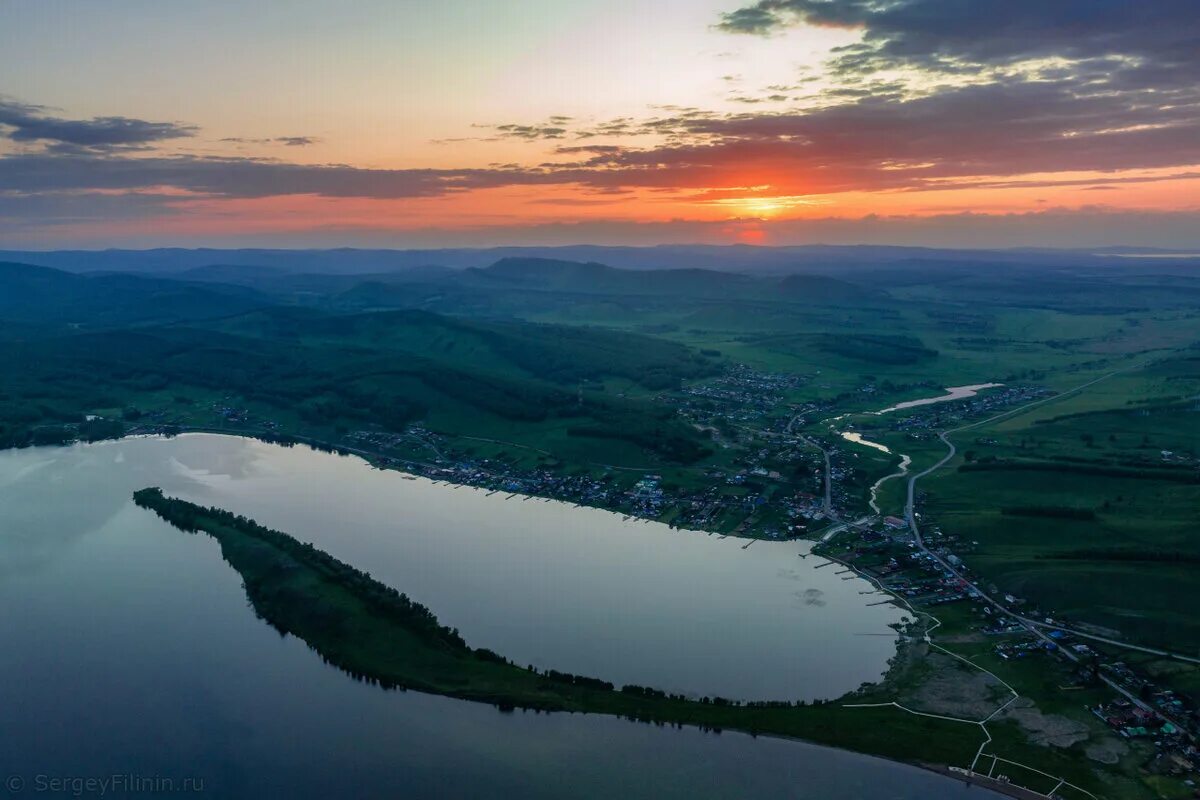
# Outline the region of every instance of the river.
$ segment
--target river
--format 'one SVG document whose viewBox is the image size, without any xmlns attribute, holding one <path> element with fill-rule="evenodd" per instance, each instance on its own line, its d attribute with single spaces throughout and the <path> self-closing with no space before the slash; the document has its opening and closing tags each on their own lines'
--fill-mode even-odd
<svg viewBox="0 0 1200 800">
<path fill-rule="evenodd" d="M 477 645 L 577 658 L 554 666 L 606 676 L 618 663 L 595 657 L 597 649 L 618 651 L 632 673 L 666 664 L 701 686 L 823 694 L 878 671 L 893 644 L 886 627 L 895 609 L 864 606 L 856 584 L 807 567 L 798 545 L 753 544 L 666 529 L 564 504 L 517 500 L 373 470 L 361 460 L 227 437 L 185 436 L 0 453 L 0 642 L 0 736 L 6 773 L 22 777 L 31 793 L 38 779 L 124 775 L 203 780 L 205 792 L 217 797 L 854 797 L 896 800 L 984 795 L 949 779 L 897 764 L 796 742 L 641 725 L 595 715 L 500 713 L 492 707 L 414 693 L 388 692 L 346 678 L 293 637 L 281 637 L 249 611 L 238 575 L 223 562 L 213 539 L 182 533 L 129 502 L 132 489 L 159 484 L 169 493 L 226 506 L 296 533 L 410 592 Z M 562 643 L 563 618 L 575 615 L 578 634 Z M 836 682 L 820 662 L 851 674 Z M 635 658 L 638 646 L 656 653 Z M 773 676 L 742 681 L 740 674 Z"/>
<path fill-rule="evenodd" d="M 973 397 L 981 390 L 1003 386 L 1000 382 L 977 384 L 945 388 L 946 394 L 902 402 L 890 407 L 873 412 L 865 412 L 872 415 L 881 415 L 900 410 Z M 912 459 L 906 454 L 899 454 L 901 459 L 896 471 L 877 480 L 870 488 L 869 506 L 876 515 L 882 513 L 878 501 L 879 490 L 888 481 L 907 475 Z M 885 445 L 867 439 L 860 433 L 852 431 L 843 431 L 838 434 L 845 440 L 890 454 L 892 450 Z M 827 421 L 831 423 L 853 415 L 844 414 Z"/>
</svg>

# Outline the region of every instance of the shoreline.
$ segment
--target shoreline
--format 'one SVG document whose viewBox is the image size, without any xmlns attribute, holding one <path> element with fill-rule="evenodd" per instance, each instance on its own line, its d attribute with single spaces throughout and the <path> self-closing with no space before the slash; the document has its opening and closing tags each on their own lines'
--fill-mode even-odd
<svg viewBox="0 0 1200 800">
<path fill-rule="evenodd" d="M 363 599 L 391 590 L 347 565 L 287 535 L 224 511 L 162 496 L 161 492 L 142 490 L 137 503 L 182 531 L 206 534 L 217 540 L 225 561 L 242 576 L 244 589 L 259 616 L 274 628 L 300 638 L 327 663 L 350 675 L 382 686 L 495 705 L 502 713 L 521 708 L 548 712 L 597 713 L 643 722 L 684 726 L 717 733 L 726 731 L 791 740 L 912 766 L 970 782 L 947 765 L 929 761 L 927 756 L 888 754 L 872 747 L 869 739 L 894 744 L 896 735 L 918 750 L 927 750 L 928 737 L 939 737 L 943 747 L 957 748 L 962 738 L 956 728 L 943 730 L 944 722 L 897 715 L 888 708 L 864 714 L 843 704 L 853 693 L 831 701 L 793 704 L 787 701 L 740 702 L 705 698 L 699 701 L 636 686 L 619 689 L 596 679 L 519 667 L 489 651 L 471 650 L 464 642 L 441 644 L 449 629 L 440 634 L 418 634 L 418 641 L 438 641 L 432 656 L 441 665 L 425 681 L 387 667 L 395 642 L 406 637 L 388 632 L 387 612 Z M 319 607 L 329 580 L 338 592 L 363 605 L 354 607 L 350 630 L 387 643 L 385 648 L 372 647 L 370 641 L 347 644 L 323 631 L 304 609 L 316 602 Z M 301 554 L 295 567 L 279 570 L 263 565 L 262 548 Z M 485 675 L 475 687 L 454 677 L 454 669 Z M 336 577 L 342 569 L 359 575 L 348 580 Z M 870 731 L 865 741 L 853 741 L 858 731 Z M 282 591 L 289 586 L 302 588 L 299 594 Z M 324 577 L 311 583 L 314 568 Z M 422 630 L 430 630 L 428 621 L 421 615 Z M 807 729 L 805 733 L 786 730 L 790 727 Z M 420 615 L 433 613 L 418 605 Z M 873 714 L 887 721 L 870 720 Z M 355 627 L 363 619 L 368 627 Z M 275 599 L 286 594 L 286 603 Z"/>
<path fill-rule="evenodd" d="M 894 732 L 896 736 L 909 735 L 912 720 L 892 717 L 878 724 L 876 733 L 867 736 L 868 741 L 830 741 L 827 735 L 792 734 L 775 730 L 765 730 L 754 725 L 744 726 L 733 724 L 728 720 L 709 723 L 696 719 L 677 721 L 678 725 L 686 725 L 703 730 L 737 730 L 755 736 L 761 735 L 795 740 L 818 746 L 823 746 L 928 769 L 970 783 L 975 783 L 1006 795 L 1019 798 L 1037 796 L 1022 792 L 1020 787 L 997 787 L 995 781 L 984 782 L 987 777 L 969 773 L 959 773 L 949 764 L 966 763 L 970 760 L 953 759 L 948 762 L 928 762 L 928 755 L 889 755 L 879 749 L 868 740 L 880 730 Z M 178 435 L 207 435 L 241 439 L 254 439 L 277 445 L 302 444 L 306 447 L 313 446 L 307 441 L 278 442 L 275 435 L 259 435 L 244 431 L 186 429 L 175 432 L 149 432 L 133 433 L 121 438 L 151 438 L 168 439 Z M 349 455 L 366 459 L 369 465 L 379 470 L 388 469 L 398 472 L 403 478 L 414 479 L 419 476 L 431 482 L 465 487 L 489 494 L 494 494 L 485 487 L 445 480 L 440 481 L 424 475 L 410 473 L 394 465 L 383 466 L 376 464 L 368 457 L 370 453 L 359 448 L 326 446 L 311 448 L 341 455 Z M 890 665 L 884 677 L 869 684 L 866 692 L 886 687 L 896 668 L 904 666 L 897 660 Z M 840 706 L 848 701 L 863 699 L 862 695 L 852 692 L 834 699 L 816 703 L 832 708 Z M 947 731 L 945 735 L 928 729 L 923 733 L 929 746 L 939 746 L 931 740 L 961 738 L 956 734 Z M 856 718 L 860 717 L 868 730 L 873 724 L 872 717 L 877 713 L 883 715 L 895 712 L 853 712 Z M 573 714 L 577 709 L 582 713 L 603 713 L 637 718 L 617 711 L 560 708 Z M 547 497 L 546 500 L 554 500 L 571 505 L 615 513 L 608 509 Z M 890 602 L 902 608 L 906 605 L 903 599 L 885 590 Z M 496 704 L 487 698 L 461 697 L 465 699 Z M 421 691 L 433 694 L 445 694 L 414 686 L 413 691 Z M 834 732 L 834 739 L 843 739 L 845 734 Z M 76 442 L 67 446 L 93 444 L 88 442 Z M 873 583 L 870 578 L 859 573 L 858 577 Z M 898 630 L 896 638 L 903 641 L 904 635 Z M 517 495 L 525 499 L 538 495 Z M 832 561 L 838 561 L 835 557 L 821 556 Z M 848 727 L 857 727 L 858 719 Z M 111 439 L 93 443 L 107 441 L 119 441 L 119 439 Z M 739 536 L 749 539 L 753 542 L 753 537 Z M 638 517 L 649 522 L 657 521 Z M 835 724 L 834 728 L 846 726 Z"/>
<path fill-rule="evenodd" d="M 319 451 L 339 455 L 360 457 L 376 470 L 397 472 L 407 479 L 422 478 L 437 483 L 510 495 L 524 500 L 535 499 L 560 502 L 581 508 L 587 508 L 621 515 L 630 519 L 665 525 L 675 531 L 688 531 L 755 541 L 759 540 L 782 543 L 806 542 L 815 546 L 821 539 L 806 536 L 772 539 L 748 534 L 742 524 L 729 531 L 706 527 L 682 526 L 653 517 L 649 517 L 607 507 L 549 495 L 521 492 L 458 481 L 448 477 L 435 477 L 403 468 L 402 464 L 413 464 L 441 470 L 439 465 L 389 455 L 380 451 L 355 446 L 336 444 L 310 436 L 261 430 L 244 430 L 199 426 L 180 426 L 174 432 L 134 430 L 122 436 L 92 441 L 76 440 L 67 444 L 35 445 L 25 448 L 0 448 L 0 452 L 41 447 L 66 447 L 132 438 L 170 438 L 192 434 L 224 436 L 249 439 L 285 447 L 300 444 Z M 378 463 L 381 458 L 397 463 L 385 464 Z"/>
</svg>

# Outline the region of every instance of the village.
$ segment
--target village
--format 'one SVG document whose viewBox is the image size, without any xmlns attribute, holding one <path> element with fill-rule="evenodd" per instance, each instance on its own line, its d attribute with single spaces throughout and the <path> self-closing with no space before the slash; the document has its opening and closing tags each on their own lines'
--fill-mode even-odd
<svg viewBox="0 0 1200 800">
<path fill-rule="evenodd" d="M 605 509 L 630 517 L 746 538 L 815 540 L 812 553 L 839 563 L 875 583 L 893 601 L 928 615 L 953 613 L 971 636 L 985 637 L 992 657 L 1003 663 L 1039 664 L 1062 675 L 1064 693 L 1105 686 L 1113 690 L 1107 699 L 1087 708 L 1121 739 L 1153 747 L 1146 770 L 1200 781 L 1200 756 L 1195 737 L 1200 727 L 1200 711 L 1122 656 L 1122 648 L 1077 635 L 1066 617 L 990 586 L 984 596 L 969 565 L 973 544 L 958 534 L 926 523 L 920 548 L 906 519 L 894 515 L 863 513 L 863 500 L 870 477 L 850 443 L 826 427 L 875 393 L 872 383 L 830 401 L 797 401 L 795 392 L 819 377 L 763 373 L 738 364 L 714 382 L 659 394 L 659 402 L 672 404 L 681 418 L 709 433 L 723 457 L 720 464 L 696 468 L 688 479 L 679 472 L 631 470 L 608 464 L 571 472 L 555 461 L 530 468 L 501 457 L 477 457 L 464 452 L 464 442 L 414 424 L 399 432 L 376 429 L 349 430 L 338 445 L 307 442 L 333 451 L 361 455 L 378 466 L 496 493 L 560 501 Z M 883 431 L 921 442 L 944 430 L 1046 397 L 1050 391 L 1034 384 L 1005 387 L 956 402 L 908 409 L 907 413 L 870 417 L 872 436 Z M 214 425 L 206 430 L 232 429 L 276 441 L 306 441 L 301 437 L 281 434 L 278 422 L 257 416 L 230 397 L 213 404 Z M 169 433 L 184 429 L 150 409 L 128 418 L 137 424 L 132 433 Z M 923 495 L 915 494 L 914 513 L 919 517 Z"/>
<path fill-rule="evenodd" d="M 1086 708 L 1124 742 L 1144 742 L 1151 748 L 1144 767 L 1148 772 L 1178 777 L 1191 787 L 1200 782 L 1200 755 L 1196 735 L 1200 728 L 1200 710 L 1174 691 L 1159 684 L 1143 670 L 1131 665 L 1119 644 L 1099 641 L 1074 632 L 1072 620 L 1050 609 L 1037 607 L 1011 594 L 1003 594 L 1001 607 L 990 601 L 999 591 L 989 584 L 986 596 L 975 587 L 983 583 L 968 566 L 971 543 L 934 525 L 925 525 L 923 539 L 927 552 L 916 546 L 906 519 L 888 516 L 840 529 L 837 538 L 818 543 L 812 551 L 869 579 L 906 607 L 941 623 L 941 616 L 952 620 L 955 641 L 982 640 L 987 653 L 1000 662 L 1029 662 L 1039 670 L 1057 676 L 1059 693 L 1065 698 L 1090 691 L 1106 698 Z"/>
</svg>

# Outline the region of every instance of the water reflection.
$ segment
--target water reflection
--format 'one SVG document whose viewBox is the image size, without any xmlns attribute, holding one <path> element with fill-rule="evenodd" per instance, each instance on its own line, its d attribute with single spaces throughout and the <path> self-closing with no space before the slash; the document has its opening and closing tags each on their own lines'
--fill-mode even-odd
<svg viewBox="0 0 1200 800">
<path fill-rule="evenodd" d="M 477 798 L 850 797 L 885 800 L 967 796 L 959 783 L 900 765 L 794 742 L 639 725 L 601 716 L 501 714 L 490 707 L 412 693 L 386 692 L 348 679 L 323 663 L 297 639 L 280 637 L 249 611 L 238 576 L 222 562 L 215 541 L 183 534 L 128 502 L 131 489 L 156 482 L 168 491 L 228 499 L 270 488 L 266 476 L 287 474 L 295 464 L 279 449 L 212 436 L 170 441 L 142 440 L 60 450 L 0 453 L 0 544 L 8 563 L 37 563 L 37 569 L 11 570 L 0 577 L 0 709 L 0 737 L 6 774 L 105 777 L 115 773 L 202 779 L 207 795 L 219 797 L 466 797 Z M 805 567 L 788 562 L 783 579 L 789 604 L 826 598 L 805 584 Z M 344 480 L 350 488 L 379 476 L 355 461 L 297 451 L 288 455 L 351 467 Z M 397 489 L 395 500 L 414 521 L 428 522 L 406 492 Z M 664 549 L 691 538 L 680 534 L 663 534 Z M 516 504 L 528 516 L 554 504 Z M 453 519 L 457 494 L 438 513 Z M 372 514 L 350 508 L 345 515 L 355 519 Z M 312 476 L 331 477 L 322 467 Z"/>
<path fill-rule="evenodd" d="M 973 396 L 982 390 L 1003 386 L 1003 383 L 984 383 L 979 384 L 945 388 L 946 394 L 938 396 L 918 399 L 899 403 L 895 405 L 874 413 L 884 414 L 900 410 L 938 403 L 968 398 Z"/>
</svg>

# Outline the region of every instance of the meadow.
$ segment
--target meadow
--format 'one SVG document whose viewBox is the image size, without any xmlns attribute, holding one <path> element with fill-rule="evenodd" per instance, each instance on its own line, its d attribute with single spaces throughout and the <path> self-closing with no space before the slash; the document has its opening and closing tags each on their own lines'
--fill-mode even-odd
<svg viewBox="0 0 1200 800">
<path fill-rule="evenodd" d="M 1200 505 L 1200 401 L 1200 361 L 1190 355 L 1163 359 L 1115 376 L 1077 395 L 957 436 L 963 456 L 947 471 L 927 478 L 928 511 L 944 529 L 969 537 L 976 544 L 967 561 L 1001 588 L 1079 623 L 1109 630 L 1132 640 L 1185 652 L 1200 652 L 1200 626 L 1191 610 L 1200 599 L 1194 569 L 1200 554 L 1195 522 Z M 1042 513 L 1013 514 L 1023 506 Z"/>
</svg>

